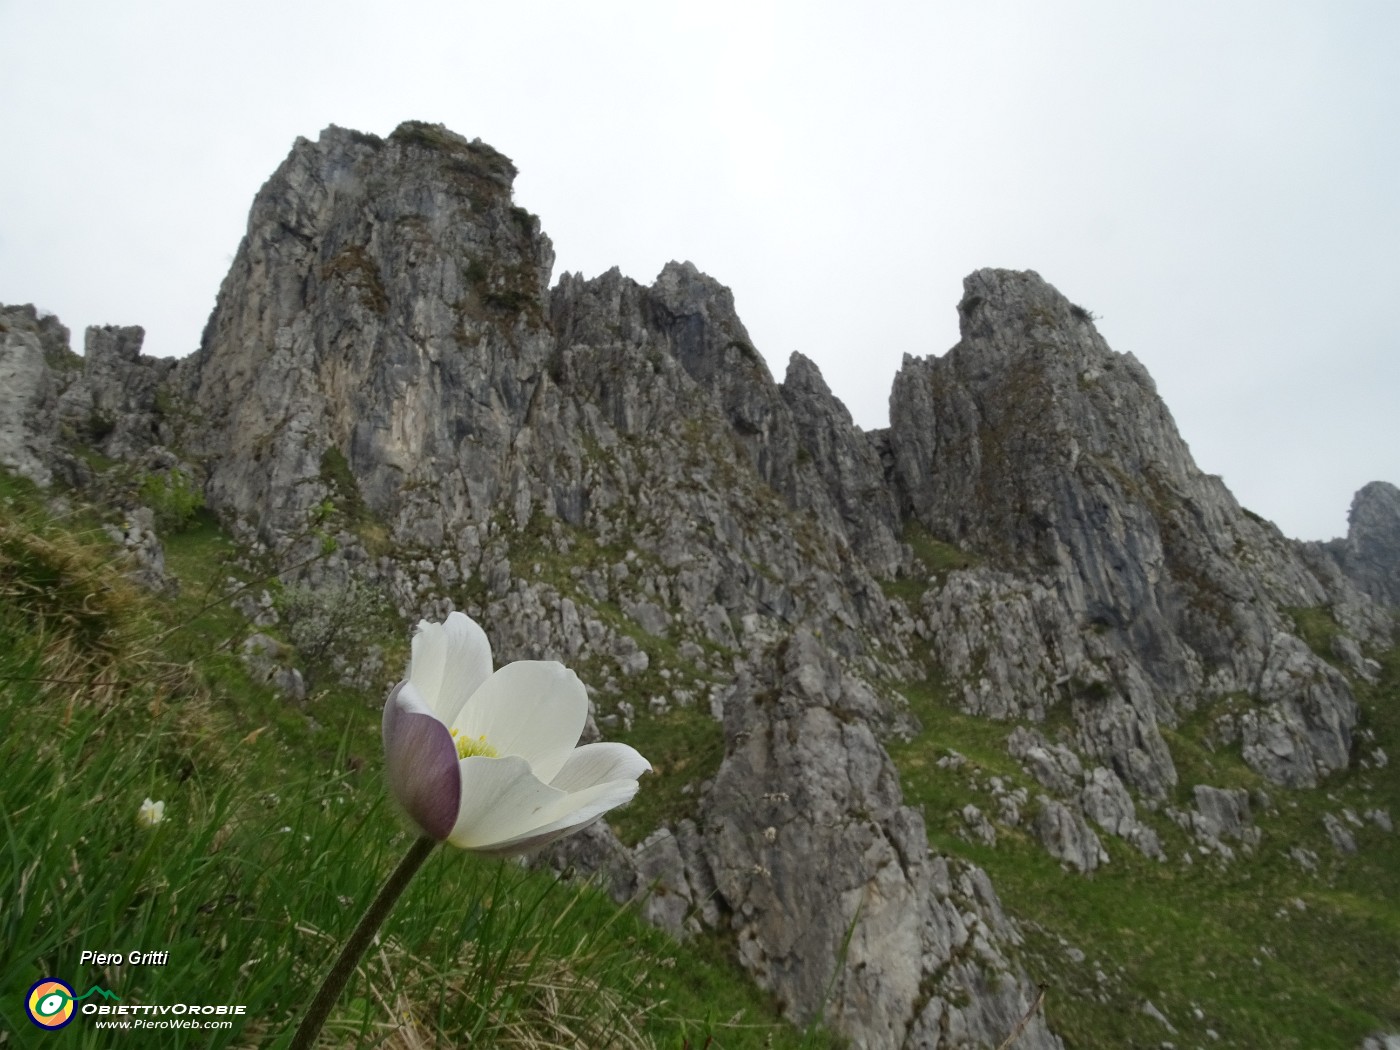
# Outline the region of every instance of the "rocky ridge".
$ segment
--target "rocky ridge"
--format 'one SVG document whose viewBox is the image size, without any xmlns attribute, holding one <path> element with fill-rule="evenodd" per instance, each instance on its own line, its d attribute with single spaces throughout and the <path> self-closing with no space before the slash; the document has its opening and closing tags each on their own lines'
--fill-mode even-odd
<svg viewBox="0 0 1400 1050">
<path fill-rule="evenodd" d="M 1204 715 L 1213 738 L 1277 785 L 1311 787 L 1354 760 L 1357 711 L 1351 683 L 1375 672 L 1367 653 L 1389 644 L 1400 517 L 1394 486 L 1377 483 L 1358 493 L 1347 541 L 1298 545 L 1239 507 L 1219 479 L 1199 473 L 1143 367 L 1104 345 L 1089 316 L 1035 274 L 983 269 L 965 281 L 959 344 L 942 357 L 908 358 L 893 384 L 890 428 L 863 434 L 808 360 L 797 354 L 775 383 L 722 286 L 687 263 L 670 263 L 649 288 L 613 271 L 589 280 L 567 273 L 550 289 L 553 251 L 536 218 L 512 202 L 513 164 L 495 150 L 432 125 L 406 123 L 385 139 L 334 128 L 298 144 L 261 192 L 198 353 L 175 364 L 140 357 L 140 329 L 91 329 L 81 371 L 60 325 L 25 308 L 5 308 L 0 461 L 39 482 L 94 483 L 77 443 L 150 471 L 198 476 L 206 499 L 247 541 L 277 550 L 305 542 L 307 521 L 329 515 L 340 549 L 307 570 L 314 586 L 367 580 L 411 618 L 462 607 L 488 624 L 499 658 L 560 658 L 580 667 L 605 727 L 688 708 L 723 732 L 715 761 L 682 786 L 688 808 L 632 849 L 602 829 L 563 848 L 557 858 L 608 869 L 620 895 L 657 883 L 649 913 L 676 932 L 708 926 L 733 931 L 743 963 L 797 1021 L 823 1015 L 861 1047 L 996 1045 L 1036 999 L 1017 952 L 1019 934 L 982 871 L 931 852 L 922 817 L 906 805 L 885 745 L 916 730 L 902 688 L 936 674 L 962 711 L 1009 722 L 1007 749 L 1046 794 L 998 792 L 996 806 L 964 818 L 982 840 L 1023 824 L 1071 869 L 1088 874 L 1110 858 L 1095 828 L 1165 862 L 1156 833 L 1138 810 L 1160 808 L 1179 778 L 1163 729 Z M 1194 784 L 1195 810 L 1166 813 L 1222 860 L 1257 843 L 1248 797 Z M 1332 627 L 1328 653 L 1304 640 L 1299 612 L 1321 610 Z M 1059 1045 L 1037 1018 L 1017 1046 Z"/>
<path fill-rule="evenodd" d="M 1400 491 L 1395 485 L 1379 481 L 1368 484 L 1356 493 L 1348 517 L 1348 536 L 1315 546 L 1324 553 L 1364 592 L 1380 603 L 1394 607 L 1400 606 Z"/>
<path fill-rule="evenodd" d="M 1221 481 L 1197 470 L 1149 376 L 1132 355 L 1110 351 L 1086 314 L 1034 274 L 984 270 L 968 277 L 959 309 L 963 339 L 942 358 L 907 359 L 892 392 L 889 441 L 901 504 L 932 533 L 976 552 L 996 567 L 963 572 L 922 599 L 933 646 L 943 666 L 962 681 L 965 707 L 999 718 L 1021 713 L 1037 718 L 1058 701 L 1074 709 L 1080 750 L 1105 761 L 1135 790 L 1160 799 L 1177 777 L 1157 726 L 1216 698 L 1239 693 L 1263 699 L 1236 726 L 1247 760 L 1276 783 L 1309 784 L 1347 764 L 1356 707 L 1344 678 L 1296 637 L 1287 609 L 1327 607 L 1346 633 L 1362 644 L 1386 644 L 1389 618 L 1348 582 L 1309 563 L 1298 546 L 1239 507 Z"/>
</svg>

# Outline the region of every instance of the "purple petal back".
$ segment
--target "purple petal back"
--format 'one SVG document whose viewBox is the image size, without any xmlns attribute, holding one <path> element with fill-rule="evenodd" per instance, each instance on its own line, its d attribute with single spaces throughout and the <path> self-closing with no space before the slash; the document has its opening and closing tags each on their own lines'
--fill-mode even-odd
<svg viewBox="0 0 1400 1050">
<path fill-rule="evenodd" d="M 460 800 L 460 772 L 456 748 L 448 728 L 433 716 L 403 708 L 398 697 L 405 684 L 400 683 L 391 693 L 385 706 L 383 726 L 387 781 L 392 795 L 424 833 L 440 841 L 448 837 L 456 822 Z"/>
</svg>

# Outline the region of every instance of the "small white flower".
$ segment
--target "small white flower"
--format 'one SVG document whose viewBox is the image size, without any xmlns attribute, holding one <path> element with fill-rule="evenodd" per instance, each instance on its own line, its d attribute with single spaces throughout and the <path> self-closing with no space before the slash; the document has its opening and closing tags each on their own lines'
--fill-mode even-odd
<svg viewBox="0 0 1400 1050">
<path fill-rule="evenodd" d="M 159 801 L 152 801 L 149 797 L 144 800 L 138 811 L 137 824 L 143 827 L 152 828 L 163 821 L 165 804 L 163 800 Z"/>
<path fill-rule="evenodd" d="M 482 629 L 466 615 L 453 611 L 443 624 L 420 622 L 413 641 L 409 676 L 389 694 L 382 725 L 389 791 L 424 834 L 467 850 L 504 855 L 520 853 L 585 827 L 636 795 L 638 776 L 652 768 L 645 758 L 624 743 L 576 744 L 587 720 L 587 693 L 575 673 L 556 662 L 518 661 L 493 672 L 490 645 Z"/>
</svg>

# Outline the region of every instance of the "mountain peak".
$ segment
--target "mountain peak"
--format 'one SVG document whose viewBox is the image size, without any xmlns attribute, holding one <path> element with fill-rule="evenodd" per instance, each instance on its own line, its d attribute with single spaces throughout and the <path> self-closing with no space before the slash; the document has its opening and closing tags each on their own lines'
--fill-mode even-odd
<svg viewBox="0 0 1400 1050">
<path fill-rule="evenodd" d="M 634 852 L 600 825 L 594 839 L 615 886 L 660 883 L 675 895 L 656 912 L 727 931 L 747 968 L 802 1023 L 824 1015 L 859 1046 L 922 1045 L 959 1030 L 963 1045 L 999 1043 L 1036 1000 L 1013 929 L 981 869 L 948 861 L 902 796 L 902 778 L 954 772 L 963 759 L 936 735 L 985 717 L 976 741 L 1057 797 L 1008 789 L 979 764 L 975 789 L 998 797 L 934 819 L 992 845 L 998 824 L 1085 874 L 1112 856 L 1087 821 L 1161 863 L 1169 861 L 1152 820 L 1188 796 L 1216 830 L 1248 821 L 1248 796 L 1199 783 L 1199 752 L 1230 752 L 1248 781 L 1305 789 L 1350 766 L 1361 723 L 1354 683 L 1378 674 L 1364 650 L 1390 644 L 1388 602 L 1400 601 L 1400 489 L 1377 482 L 1356 495 L 1348 540 L 1306 549 L 1243 510 L 1218 478 L 1200 472 L 1145 367 L 1105 343 L 1090 315 L 1032 270 L 979 269 L 964 280 L 958 344 L 940 357 L 906 357 L 892 387 L 889 429 L 861 432 L 809 357 L 794 352 L 777 384 L 737 314 L 731 290 L 690 262 L 669 261 L 649 286 L 612 269 L 592 279 L 567 273 L 550 289 L 553 249 L 537 218 L 511 201 L 515 165 L 496 149 L 433 124 L 406 121 L 384 139 L 334 127 L 297 145 L 259 193 L 198 354 L 175 365 L 141 358 L 139 329 L 92 329 L 81 366 L 51 347 L 56 329 L 25 309 L 0 313 L 0 431 L 0 459 L 41 480 L 92 481 L 91 462 L 63 446 L 75 434 L 111 458 L 201 479 L 205 501 L 240 536 L 308 567 L 306 585 L 374 588 L 407 622 L 460 608 L 490 624 L 497 658 L 568 659 L 588 683 L 597 723 L 626 730 L 640 719 L 677 750 L 656 762 L 666 824 Z M 897 768 L 885 745 L 917 731 L 916 708 L 934 724 L 914 765 Z M 1021 1038 L 1029 1050 L 1059 1045 L 1038 1019 Z"/>
</svg>

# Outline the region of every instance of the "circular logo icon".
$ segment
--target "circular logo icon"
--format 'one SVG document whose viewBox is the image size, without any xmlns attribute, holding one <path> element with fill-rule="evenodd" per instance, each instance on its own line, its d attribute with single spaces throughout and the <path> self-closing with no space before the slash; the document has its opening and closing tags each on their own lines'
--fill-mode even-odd
<svg viewBox="0 0 1400 1050">
<path fill-rule="evenodd" d="M 70 1023 L 75 1013 L 73 989 L 63 981 L 52 978 L 45 978 L 35 983 L 30 989 L 26 999 L 26 1009 L 29 1017 L 34 1024 L 44 1029 L 59 1029 Z"/>
</svg>

